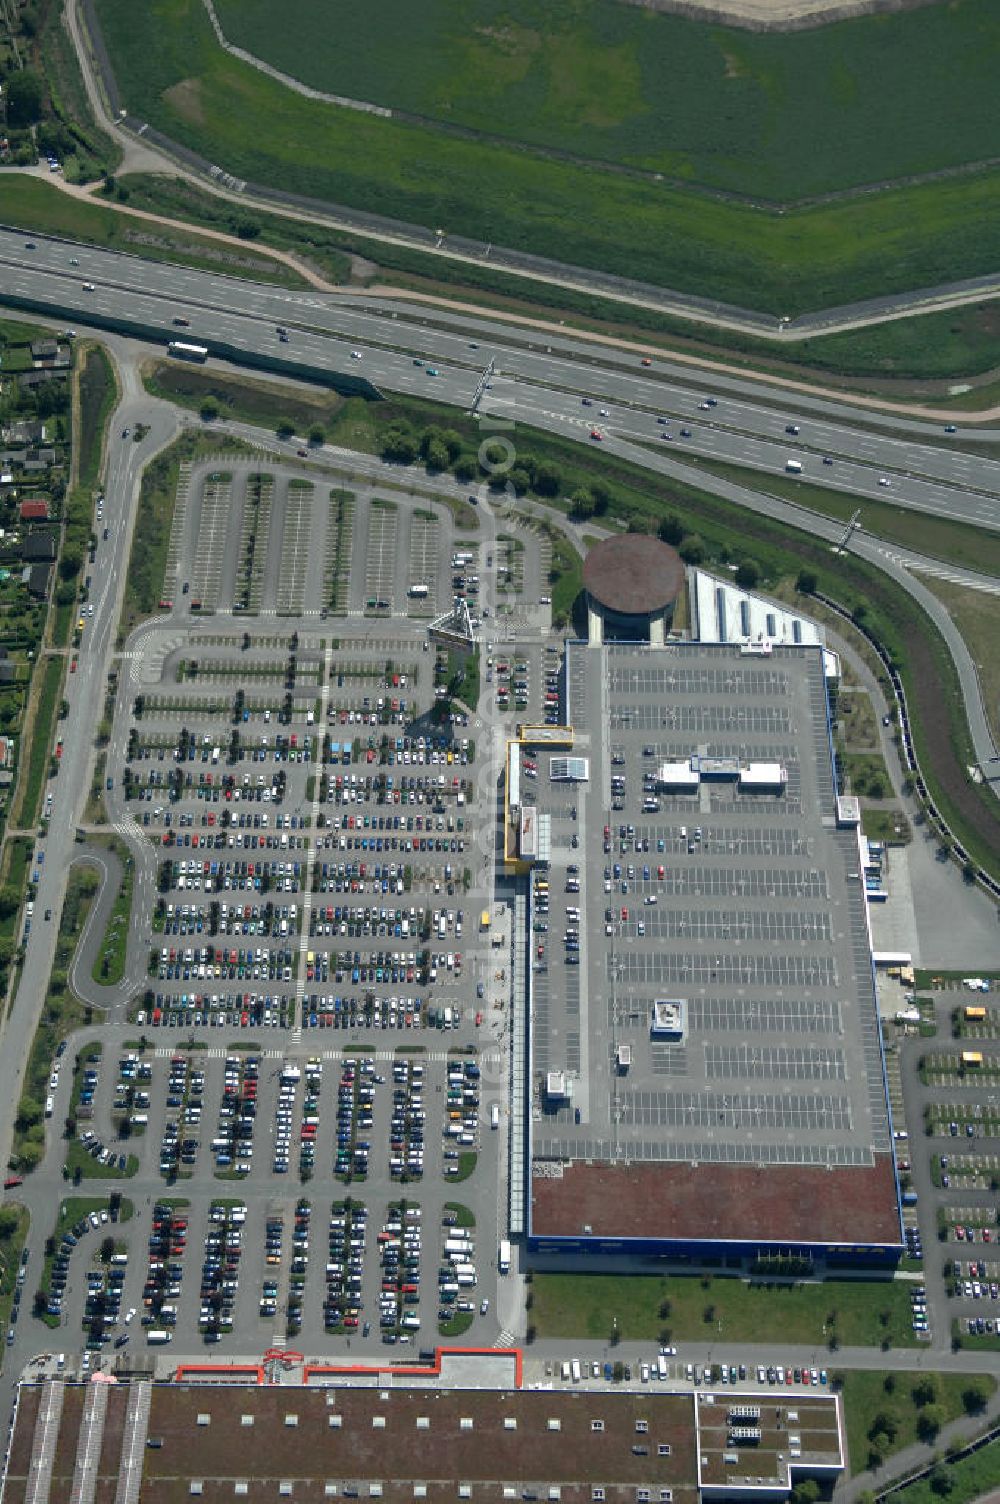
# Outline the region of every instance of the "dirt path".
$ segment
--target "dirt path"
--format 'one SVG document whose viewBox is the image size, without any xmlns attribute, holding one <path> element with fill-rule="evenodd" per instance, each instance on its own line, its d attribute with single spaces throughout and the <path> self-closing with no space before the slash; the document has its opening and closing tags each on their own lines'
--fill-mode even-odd
<svg viewBox="0 0 1000 1504">
<path fill-rule="evenodd" d="M 21 169 L 28 175 L 36 176 L 71 196 L 105 207 L 113 212 L 123 214 L 156 225 L 239 249 L 245 256 L 249 250 L 247 241 L 229 233 L 199 226 L 191 222 L 165 217 L 163 215 L 117 203 L 104 204 L 98 183 L 83 185 L 69 183 L 61 175 L 53 176 L 39 166 Z M 269 258 L 290 268 L 318 290 L 330 292 L 338 290 L 337 286 L 329 282 L 297 255 L 255 242 L 252 247 L 254 254 Z"/>
</svg>

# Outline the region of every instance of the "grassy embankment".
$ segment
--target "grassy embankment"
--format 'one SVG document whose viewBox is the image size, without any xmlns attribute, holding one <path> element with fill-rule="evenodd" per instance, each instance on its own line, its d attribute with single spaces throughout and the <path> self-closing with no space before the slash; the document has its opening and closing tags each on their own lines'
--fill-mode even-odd
<svg viewBox="0 0 1000 1504">
<path fill-rule="evenodd" d="M 950 278 L 958 264 L 966 277 L 993 271 L 1000 253 L 1000 174 L 986 170 L 789 208 L 769 209 L 593 164 L 581 165 L 524 147 L 346 110 L 301 96 L 220 49 L 199 0 L 182 0 L 139 11 L 127 0 L 102 0 L 98 13 L 129 108 L 180 142 L 248 180 L 498 244 L 763 309 L 778 317 L 811 308 L 930 285 Z M 737 109 L 736 153 L 725 168 L 740 185 L 779 199 L 812 183 L 815 192 L 899 176 L 907 160 L 917 172 L 939 157 L 940 144 L 911 159 L 912 135 L 928 115 L 926 103 L 901 132 L 888 125 L 873 131 L 873 100 L 887 98 L 883 85 L 837 112 L 837 131 L 815 136 L 811 125 L 820 115 L 812 91 L 798 91 L 778 110 L 783 87 L 760 66 L 758 87 L 771 92 L 777 110 L 765 130 L 782 129 L 781 151 L 754 152 L 746 100 Z M 944 135 L 959 163 L 982 156 L 983 127 L 995 110 L 995 93 L 983 79 L 979 93 L 986 116 L 966 140 Z M 678 177 L 707 176 L 722 147 L 713 131 L 699 157 L 660 166 Z M 903 47 L 901 78 L 913 79 L 912 58 L 935 52 L 929 41 Z M 964 117 L 972 88 L 942 83 L 942 110 L 960 96 Z M 982 25 L 965 40 L 969 58 L 982 58 Z M 850 128 L 858 147 L 840 154 L 830 148 Z M 267 131 L 247 131 L 247 119 L 268 120 Z M 754 163 L 771 173 L 770 182 L 753 176 Z M 832 89 L 843 74 L 824 70 Z M 615 25 L 632 24 L 617 7 Z M 825 32 L 794 34 L 799 39 L 825 37 Z M 863 65 L 864 45 L 850 52 Z M 669 76 L 678 77 L 675 50 Z M 741 54 L 748 39 L 736 33 Z"/>
<path fill-rule="evenodd" d="M 271 256 L 265 248 L 230 246 L 199 234 L 197 230 L 167 226 L 124 212 L 100 195 L 84 198 L 72 196 L 43 179 L 12 175 L 4 177 L 4 222 L 41 234 L 63 237 L 156 261 L 165 261 L 245 279 L 301 289 L 308 284 L 302 274 Z M 232 235 L 236 221 L 230 209 L 230 223 L 220 227 Z"/>
</svg>

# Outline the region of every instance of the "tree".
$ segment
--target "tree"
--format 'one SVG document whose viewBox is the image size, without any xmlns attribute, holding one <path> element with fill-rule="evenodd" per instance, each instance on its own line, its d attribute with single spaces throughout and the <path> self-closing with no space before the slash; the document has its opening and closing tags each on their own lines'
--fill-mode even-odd
<svg viewBox="0 0 1000 1504">
<path fill-rule="evenodd" d="M 447 447 L 441 439 L 436 437 L 423 447 L 424 457 L 428 471 L 439 473 L 447 469 L 449 462 Z"/>
<path fill-rule="evenodd" d="M 276 432 L 279 438 L 286 439 L 290 438 L 295 432 L 295 426 L 292 420 L 286 417 L 282 417 L 278 422 L 276 426 Z"/>
<path fill-rule="evenodd" d="M 308 439 L 310 444 L 316 446 L 320 446 L 324 444 L 325 440 L 325 429 L 320 423 L 315 423 L 309 428 Z"/>
<path fill-rule="evenodd" d="M 42 1103 L 33 1097 L 26 1095 L 21 1098 L 16 1121 L 16 1125 L 22 1132 L 34 1124 L 41 1122 L 43 1113 Z"/>
<path fill-rule="evenodd" d="M 705 561 L 707 549 L 703 539 L 696 533 L 692 533 L 684 538 L 679 547 L 680 556 L 687 564 L 698 565 Z"/>
<path fill-rule="evenodd" d="M 115 1250 L 115 1241 L 113 1237 L 109 1235 L 104 1237 L 101 1244 L 99 1256 L 102 1263 L 106 1264 L 110 1263 L 111 1258 Z"/>
<path fill-rule="evenodd" d="M 795 588 L 799 593 L 811 595 L 815 593 L 818 585 L 818 579 L 815 571 L 808 569 L 801 569 L 797 577 Z"/>
<path fill-rule="evenodd" d="M 219 416 L 220 408 L 218 400 L 213 396 L 207 395 L 203 400 L 200 406 L 200 416 L 204 422 L 212 422 Z"/>
<path fill-rule="evenodd" d="M 659 538 L 664 542 L 672 546 L 677 547 L 683 539 L 685 530 L 679 518 L 675 515 L 670 515 L 660 520 L 657 531 Z"/>
<path fill-rule="evenodd" d="M 940 1385 L 935 1374 L 927 1374 L 920 1377 L 913 1385 L 911 1392 L 914 1403 L 920 1407 L 939 1402 L 940 1398 Z"/>
<path fill-rule="evenodd" d="M 42 110 L 43 94 L 41 82 L 37 75 L 28 69 L 23 69 L 6 80 L 7 124 L 13 128 L 22 128 L 32 126 L 40 120 Z"/>
<path fill-rule="evenodd" d="M 467 454 L 463 454 L 456 461 L 454 465 L 454 474 L 457 480 L 464 484 L 468 484 L 475 479 L 478 473 L 478 464 L 474 456 Z"/>
<path fill-rule="evenodd" d="M 704 1307 L 703 1314 L 703 1320 L 706 1325 L 711 1324 L 715 1319 L 716 1309 L 714 1304 L 710 1303 Z"/>
<path fill-rule="evenodd" d="M 741 589 L 751 590 L 758 584 L 760 577 L 760 568 L 753 559 L 744 559 L 739 564 L 735 573 L 735 582 Z"/>
<path fill-rule="evenodd" d="M 968 1414 L 980 1413 L 985 1408 L 993 1391 L 985 1379 L 972 1378 L 967 1383 L 962 1392 L 962 1404 Z"/>
<path fill-rule="evenodd" d="M 935 1439 L 945 1420 L 945 1413 L 943 1407 L 935 1403 L 927 1405 L 921 1409 L 917 1419 L 917 1433 L 921 1440 L 930 1443 Z"/>
<path fill-rule="evenodd" d="M 559 494 L 562 483 L 562 474 L 558 466 L 549 461 L 542 461 L 536 468 L 534 482 L 536 493 L 540 496 L 554 497 Z"/>
<path fill-rule="evenodd" d="M 0 1207 L 0 1241 L 7 1241 L 17 1228 L 19 1218 L 16 1209 L 8 1205 Z"/>
<path fill-rule="evenodd" d="M 942 1497 L 946 1497 L 953 1491 L 955 1484 L 953 1475 L 948 1465 L 939 1461 L 933 1468 L 928 1478 L 929 1486 L 934 1493 Z"/>
<path fill-rule="evenodd" d="M 886 1433 L 881 1431 L 869 1435 L 869 1465 L 873 1468 L 879 1467 L 884 1460 L 891 1446 L 891 1439 Z"/>
<path fill-rule="evenodd" d="M 792 1493 L 793 1504 L 816 1504 L 820 1496 L 820 1486 L 814 1478 L 806 1478 L 795 1486 Z"/>
<path fill-rule="evenodd" d="M 417 458 L 418 448 L 416 439 L 409 429 L 400 425 L 388 428 L 383 438 L 381 453 L 383 459 L 394 463 L 411 464 Z"/>
<path fill-rule="evenodd" d="M 895 1440 L 898 1430 L 898 1422 L 894 1414 L 889 1411 L 877 1411 L 870 1424 L 867 1435 L 871 1441 L 879 1434 L 885 1435 L 890 1442 Z"/>
<path fill-rule="evenodd" d="M 65 580 L 71 580 L 78 574 L 82 566 L 83 558 L 82 548 L 68 543 L 63 547 L 60 559 L 59 570 L 61 577 Z"/>
<path fill-rule="evenodd" d="M 574 491 L 570 500 L 569 516 L 575 520 L 584 520 L 592 516 L 595 510 L 593 495 L 587 487 L 581 486 Z"/>
</svg>

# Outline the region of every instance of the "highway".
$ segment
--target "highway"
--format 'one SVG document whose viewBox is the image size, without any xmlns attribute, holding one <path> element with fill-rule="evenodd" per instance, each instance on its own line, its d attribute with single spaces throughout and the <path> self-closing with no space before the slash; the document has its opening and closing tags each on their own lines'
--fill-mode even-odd
<svg viewBox="0 0 1000 1504">
<path fill-rule="evenodd" d="M 654 444 L 669 439 L 697 455 L 782 474 L 788 459 L 800 460 L 805 477 L 856 495 L 1000 529 L 1000 461 L 962 446 L 996 440 L 996 431 L 975 429 L 946 437 L 941 425 L 882 415 L 737 376 L 705 376 L 688 366 L 661 361 L 645 370 L 636 358 L 568 336 L 540 336 L 495 321 L 437 312 L 429 315 L 390 302 L 283 289 L 12 231 L 0 231 L 0 292 L 78 320 L 125 323 L 188 341 L 226 346 L 254 360 L 303 362 L 320 374 L 337 372 L 366 378 L 381 389 L 468 406 L 488 358 L 497 364 L 491 400 L 519 417 L 578 439 L 594 430 Z M 289 330 L 286 342 L 276 333 L 279 325 Z"/>
</svg>

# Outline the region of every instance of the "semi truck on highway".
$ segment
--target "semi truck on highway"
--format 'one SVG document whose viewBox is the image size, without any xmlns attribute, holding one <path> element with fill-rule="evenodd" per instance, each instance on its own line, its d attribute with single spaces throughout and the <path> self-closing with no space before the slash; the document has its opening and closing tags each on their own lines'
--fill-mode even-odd
<svg viewBox="0 0 1000 1504">
<path fill-rule="evenodd" d="M 168 353 L 175 358 L 201 363 L 207 359 L 208 349 L 204 346 L 175 340 L 168 343 Z"/>
</svg>

